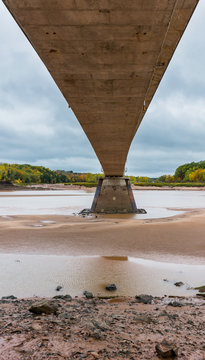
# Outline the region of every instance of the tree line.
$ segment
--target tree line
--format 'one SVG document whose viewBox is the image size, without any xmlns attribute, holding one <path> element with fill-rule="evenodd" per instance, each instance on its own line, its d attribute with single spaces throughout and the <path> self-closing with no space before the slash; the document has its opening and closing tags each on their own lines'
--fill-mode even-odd
<svg viewBox="0 0 205 360">
<path fill-rule="evenodd" d="M 72 171 L 57 170 L 55 171 L 45 167 L 41 166 L 34 166 L 27 164 L 16 164 L 0 163 L 0 183 L 10 183 L 18 185 L 39 184 L 44 184 L 67 183 L 84 183 L 82 182 L 91 183 L 97 183 L 99 178 L 102 177 L 102 174 L 82 173 L 76 173 Z"/>
<path fill-rule="evenodd" d="M 137 177 L 136 180 L 137 182 L 148 183 L 159 183 L 174 184 L 178 183 L 184 185 L 182 184 L 189 183 L 205 183 L 205 161 L 200 161 L 198 162 L 194 162 L 188 163 L 181 165 L 176 169 L 174 174 L 172 175 L 163 175 L 158 178 L 154 179 L 143 177 Z"/>
<path fill-rule="evenodd" d="M 34 166 L 27 164 L 16 164 L 0 163 L 0 183 L 12 183 L 17 185 L 40 184 L 49 184 L 62 183 L 71 184 L 71 183 L 80 185 L 85 184 L 88 186 L 96 186 L 99 178 L 104 175 L 99 173 L 94 174 L 90 173 L 80 173 L 71 171 L 59 170 L 54 171 L 42 166 Z M 139 185 L 142 184 L 154 185 L 159 184 L 182 184 L 205 183 L 205 161 L 198 162 L 194 162 L 183 164 L 178 167 L 173 175 L 163 175 L 158 178 L 151 178 L 144 176 L 130 176 L 131 183 Z"/>
</svg>

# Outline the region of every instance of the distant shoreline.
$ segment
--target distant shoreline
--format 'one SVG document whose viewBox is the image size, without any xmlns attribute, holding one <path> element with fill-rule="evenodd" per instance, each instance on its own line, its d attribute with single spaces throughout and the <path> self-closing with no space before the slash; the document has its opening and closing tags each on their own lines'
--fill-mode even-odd
<svg viewBox="0 0 205 360">
<path fill-rule="evenodd" d="M 11 184 L 0 184 L 0 191 L 12 191 L 43 190 L 80 190 L 91 191 L 95 191 L 96 187 L 88 187 L 85 185 L 78 185 L 72 184 L 68 185 L 66 184 L 61 183 L 57 184 L 36 184 L 24 186 Z M 150 186 L 148 185 L 144 186 L 140 186 L 132 185 L 132 189 L 135 190 L 164 190 L 162 191 L 168 190 L 168 191 L 172 190 L 176 190 L 187 191 L 185 190 L 194 191 L 205 191 L 205 186 L 198 186 L 200 187 L 194 186 L 183 186 L 185 185 L 173 187 L 165 186 L 160 187 L 158 186 Z"/>
</svg>

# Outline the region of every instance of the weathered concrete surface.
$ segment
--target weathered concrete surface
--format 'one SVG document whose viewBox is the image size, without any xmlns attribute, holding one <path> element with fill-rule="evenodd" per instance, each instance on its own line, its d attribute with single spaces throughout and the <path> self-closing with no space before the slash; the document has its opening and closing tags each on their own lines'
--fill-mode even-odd
<svg viewBox="0 0 205 360">
<path fill-rule="evenodd" d="M 91 210 L 98 213 L 133 213 L 137 211 L 137 209 L 134 198 L 131 188 L 129 178 L 121 177 L 105 177 L 104 179 L 100 179 L 93 202 Z"/>
<path fill-rule="evenodd" d="M 39 55 L 74 112 L 88 137 L 101 163 L 106 175 L 122 176 L 130 145 L 176 47 L 193 12 L 198 0 L 73 0 L 3 0 Z"/>
</svg>

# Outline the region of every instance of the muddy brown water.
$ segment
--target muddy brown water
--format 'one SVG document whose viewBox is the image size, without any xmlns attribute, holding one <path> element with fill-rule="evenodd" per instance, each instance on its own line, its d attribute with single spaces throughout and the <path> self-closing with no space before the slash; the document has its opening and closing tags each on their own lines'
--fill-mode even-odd
<svg viewBox="0 0 205 360">
<path fill-rule="evenodd" d="M 85 290 L 93 292 L 94 295 L 99 296 L 115 295 L 120 296 L 132 296 L 143 293 L 150 294 L 157 296 L 171 295 L 184 296 L 194 295 L 196 291 L 190 288 L 202 285 L 204 281 L 205 265 L 176 264 L 164 262 L 159 262 L 129 257 L 73 256 L 34 255 L 16 254 L 0 254 L 0 275 L 1 281 L 0 296 L 10 295 L 12 294 L 18 297 L 47 296 L 53 296 L 59 294 L 69 294 L 73 296 L 82 296 Z M 117 291 L 109 292 L 105 289 L 106 285 L 115 283 L 117 287 Z M 182 287 L 177 287 L 173 284 L 180 281 L 184 283 Z M 56 286 L 62 286 L 61 291 L 56 291 Z"/>
</svg>

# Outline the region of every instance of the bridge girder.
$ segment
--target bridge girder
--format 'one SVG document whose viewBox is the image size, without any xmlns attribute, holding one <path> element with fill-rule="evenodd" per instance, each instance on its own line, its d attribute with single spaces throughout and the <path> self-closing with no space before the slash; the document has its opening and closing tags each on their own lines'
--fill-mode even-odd
<svg viewBox="0 0 205 360">
<path fill-rule="evenodd" d="M 72 109 L 90 141 L 101 164 L 106 176 L 122 176 L 130 145 L 171 58 L 193 12 L 198 0 L 96 0 L 2 0 L 5 4 L 25 34 L 44 63 L 59 88 Z"/>
</svg>

